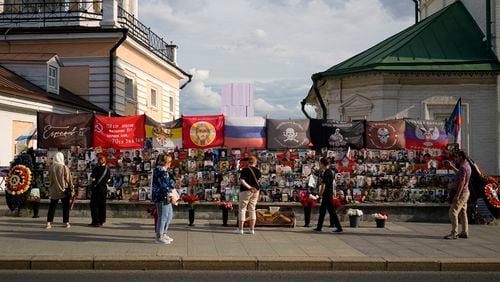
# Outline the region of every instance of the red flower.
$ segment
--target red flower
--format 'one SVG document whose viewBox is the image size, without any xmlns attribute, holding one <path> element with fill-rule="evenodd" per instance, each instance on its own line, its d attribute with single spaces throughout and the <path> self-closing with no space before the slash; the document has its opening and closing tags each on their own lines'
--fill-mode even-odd
<svg viewBox="0 0 500 282">
<path fill-rule="evenodd" d="M 335 197 L 333 198 L 332 199 L 332 203 L 334 207 L 338 208 L 342 208 L 343 206 L 343 205 L 339 199 Z"/>
<path fill-rule="evenodd" d="M 192 194 L 183 196 L 182 200 L 187 203 L 191 204 L 197 201 L 198 201 L 198 197 L 195 195 L 190 195 Z"/>
<path fill-rule="evenodd" d="M 312 207 L 310 208 L 316 207 L 317 203 L 317 200 L 312 198 L 308 195 L 299 199 L 299 200 L 304 207 Z"/>
</svg>

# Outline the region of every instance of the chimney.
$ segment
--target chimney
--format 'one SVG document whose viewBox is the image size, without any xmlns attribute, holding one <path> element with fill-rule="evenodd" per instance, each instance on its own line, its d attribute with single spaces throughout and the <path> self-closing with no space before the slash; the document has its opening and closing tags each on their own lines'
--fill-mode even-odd
<svg viewBox="0 0 500 282">
<path fill-rule="evenodd" d="M 117 26 L 118 20 L 117 22 L 118 16 L 118 5 L 117 0 L 103 0 L 103 17 L 100 23 L 101 27 L 108 28 L 112 28 Z"/>
</svg>

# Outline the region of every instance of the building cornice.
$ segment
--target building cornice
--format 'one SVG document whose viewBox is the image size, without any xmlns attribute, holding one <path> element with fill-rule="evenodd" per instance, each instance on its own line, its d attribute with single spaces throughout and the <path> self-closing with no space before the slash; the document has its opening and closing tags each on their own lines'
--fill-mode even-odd
<svg viewBox="0 0 500 282">
<path fill-rule="evenodd" d="M 131 45 L 133 48 L 137 50 L 142 54 L 146 56 L 153 61 L 158 64 L 165 68 L 169 71 L 173 73 L 178 76 L 179 79 L 187 78 L 188 76 L 185 72 L 181 71 L 178 67 L 174 66 L 173 67 L 173 63 L 169 63 L 162 59 L 161 59 L 153 53 L 148 50 L 140 44 L 136 42 L 133 38 L 128 37 L 124 43 L 127 44 Z M 122 60 L 126 60 L 123 57 Z"/>
</svg>

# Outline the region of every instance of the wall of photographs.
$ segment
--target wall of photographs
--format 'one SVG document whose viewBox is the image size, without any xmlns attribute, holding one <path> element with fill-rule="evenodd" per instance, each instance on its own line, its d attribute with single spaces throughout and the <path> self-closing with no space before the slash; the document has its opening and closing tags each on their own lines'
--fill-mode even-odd
<svg viewBox="0 0 500 282">
<path fill-rule="evenodd" d="M 447 158 L 446 152 L 436 149 L 420 150 L 319 150 L 292 150 L 280 151 L 258 150 L 230 150 L 222 147 L 212 149 L 182 149 L 169 152 L 173 156 L 172 172 L 177 180 L 177 187 L 181 194 L 195 194 L 203 201 L 212 201 L 218 198 L 227 201 L 238 201 L 239 184 L 238 171 L 247 165 L 248 158 L 255 155 L 258 159 L 258 166 L 262 173 L 260 202 L 298 202 L 300 191 L 316 192 L 321 181 L 321 172 L 319 168 L 319 159 L 323 156 L 328 157 L 337 173 L 335 178 L 337 195 L 344 204 L 355 202 L 446 202 L 448 197 L 447 186 L 454 178 L 453 172 L 440 167 L 441 162 Z M 96 156 L 100 153 L 107 155 L 112 178 L 108 188 L 108 198 L 112 200 L 143 201 L 150 201 L 152 169 L 155 165 L 155 159 L 160 152 L 139 150 L 121 151 L 111 149 L 105 152 L 86 150 L 76 147 L 63 151 L 74 178 L 74 182 L 78 187 L 78 199 L 88 199 L 90 195 L 89 186 L 91 172 L 96 163 Z M 51 157 L 55 152 L 44 150 L 37 150 L 34 174 L 34 187 L 40 188 L 42 198 L 47 197 L 46 190 L 48 171 Z"/>
</svg>

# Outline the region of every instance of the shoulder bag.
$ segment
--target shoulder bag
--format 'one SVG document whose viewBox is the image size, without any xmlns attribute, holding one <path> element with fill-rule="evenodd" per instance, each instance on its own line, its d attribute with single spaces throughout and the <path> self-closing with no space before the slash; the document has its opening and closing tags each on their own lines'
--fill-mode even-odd
<svg viewBox="0 0 500 282">
<path fill-rule="evenodd" d="M 108 172 L 108 167 L 106 166 L 104 171 L 100 178 L 97 181 L 95 185 L 93 185 L 93 188 L 94 188 L 98 186 L 102 181 L 107 174 Z M 93 189 L 91 189 L 93 190 L 95 189 Z"/>
<path fill-rule="evenodd" d="M 255 181 L 257 185 L 257 187 L 260 191 L 260 186 L 255 174 L 252 168 L 253 167 L 248 167 L 248 170 L 249 168 Z"/>
</svg>

